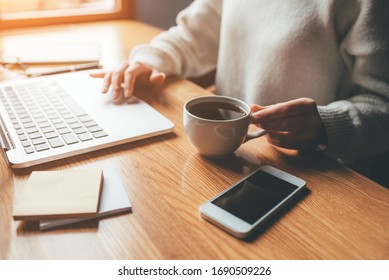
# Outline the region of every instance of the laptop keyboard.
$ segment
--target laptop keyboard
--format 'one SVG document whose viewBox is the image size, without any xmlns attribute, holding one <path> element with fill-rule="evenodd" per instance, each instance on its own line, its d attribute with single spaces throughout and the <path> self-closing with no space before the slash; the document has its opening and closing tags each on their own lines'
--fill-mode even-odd
<svg viewBox="0 0 389 280">
<path fill-rule="evenodd" d="M 59 86 L 52 81 L 46 81 L 33 82 L 15 86 L 8 86 L 0 87 L 0 98 L 10 118 L 25 152 L 29 154 L 57 148 L 82 142 L 91 141 L 96 138 L 106 137 L 108 135 L 78 104 L 70 95 Z"/>
</svg>

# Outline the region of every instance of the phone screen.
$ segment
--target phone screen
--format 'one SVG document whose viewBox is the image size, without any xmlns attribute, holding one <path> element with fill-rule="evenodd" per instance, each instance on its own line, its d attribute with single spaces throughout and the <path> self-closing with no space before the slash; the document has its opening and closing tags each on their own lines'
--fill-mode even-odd
<svg viewBox="0 0 389 280">
<path fill-rule="evenodd" d="M 274 207 L 285 198 L 297 189 L 298 187 L 288 182 L 267 173 L 263 171 L 259 170 L 246 179 L 211 202 L 219 207 L 245 221 L 250 224 L 254 223 Z"/>
</svg>

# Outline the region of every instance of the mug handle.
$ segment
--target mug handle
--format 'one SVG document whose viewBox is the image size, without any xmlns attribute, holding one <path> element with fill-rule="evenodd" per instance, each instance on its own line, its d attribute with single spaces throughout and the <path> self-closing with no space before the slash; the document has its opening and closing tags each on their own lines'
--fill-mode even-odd
<svg viewBox="0 0 389 280">
<path fill-rule="evenodd" d="M 259 130 L 251 133 L 248 133 L 244 141 L 244 143 L 251 140 L 262 136 L 266 134 L 267 133 L 266 130 L 262 129 Z"/>
</svg>

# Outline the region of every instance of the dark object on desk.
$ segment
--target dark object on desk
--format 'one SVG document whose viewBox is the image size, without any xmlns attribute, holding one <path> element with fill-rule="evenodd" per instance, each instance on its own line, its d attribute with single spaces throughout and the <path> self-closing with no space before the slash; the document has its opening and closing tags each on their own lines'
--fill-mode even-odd
<svg viewBox="0 0 389 280">
<path fill-rule="evenodd" d="M 290 202 L 293 198 L 306 188 L 306 181 L 273 167 L 264 164 L 263 166 L 251 173 L 228 189 L 200 206 L 200 210 L 201 216 L 236 237 L 244 239 L 248 237 L 261 226 L 277 212 Z"/>
</svg>

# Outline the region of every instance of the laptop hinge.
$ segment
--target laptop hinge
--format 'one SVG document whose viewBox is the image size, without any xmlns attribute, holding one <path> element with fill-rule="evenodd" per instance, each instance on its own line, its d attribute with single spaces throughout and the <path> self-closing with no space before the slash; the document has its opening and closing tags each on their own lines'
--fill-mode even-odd
<svg viewBox="0 0 389 280">
<path fill-rule="evenodd" d="M 6 151 L 10 150 L 15 148 L 14 144 L 11 139 L 8 131 L 0 114 L 0 143 L 2 148 Z"/>
</svg>

